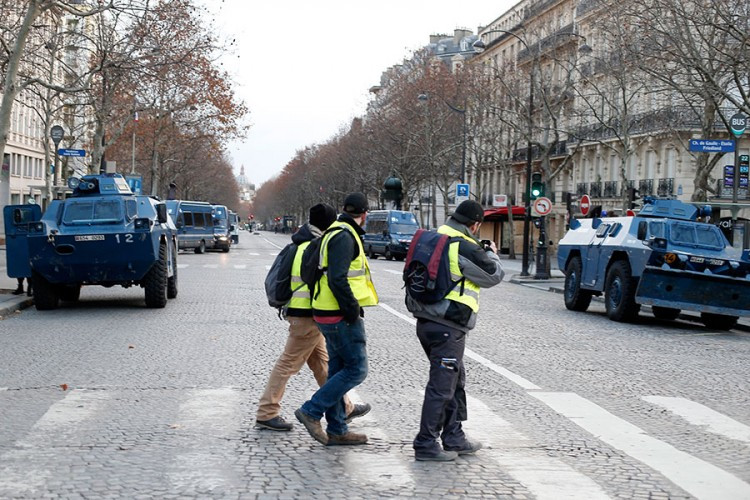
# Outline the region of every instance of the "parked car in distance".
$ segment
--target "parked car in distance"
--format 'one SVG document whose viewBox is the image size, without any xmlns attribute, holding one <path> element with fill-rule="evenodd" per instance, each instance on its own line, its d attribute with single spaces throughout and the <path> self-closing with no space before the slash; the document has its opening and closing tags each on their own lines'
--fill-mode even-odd
<svg viewBox="0 0 750 500">
<path fill-rule="evenodd" d="M 404 260 L 413 236 L 419 228 L 419 224 L 413 213 L 405 211 L 389 210 L 375 210 L 367 213 L 364 230 L 363 245 L 370 258 L 375 259 L 378 255 L 382 255 L 388 260 Z"/>
</svg>

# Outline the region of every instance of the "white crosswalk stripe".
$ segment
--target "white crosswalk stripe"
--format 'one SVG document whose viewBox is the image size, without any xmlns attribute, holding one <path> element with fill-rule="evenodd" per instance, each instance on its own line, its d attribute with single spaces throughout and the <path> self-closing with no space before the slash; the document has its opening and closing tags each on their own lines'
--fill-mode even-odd
<svg viewBox="0 0 750 500">
<path fill-rule="evenodd" d="M 233 266 L 235 270 L 236 269 L 246 269 L 247 265 L 243 264 L 237 264 Z"/>
<path fill-rule="evenodd" d="M 182 437 L 181 450 L 174 458 L 167 474 L 170 481 L 178 490 L 210 490 L 238 484 L 239 479 L 233 472 L 232 462 L 233 450 L 233 441 L 238 437 L 233 435 L 242 417 L 240 406 L 244 399 L 241 391 L 225 387 L 216 389 L 197 389 L 189 392 L 189 397 L 180 407 L 178 419 L 174 425 L 178 438 Z M 216 450 L 216 442 L 225 444 L 223 450 Z"/>
<path fill-rule="evenodd" d="M 259 253 L 251 252 L 250 251 L 249 255 L 253 256 L 257 256 L 261 255 Z"/>
<path fill-rule="evenodd" d="M 218 266 L 217 264 L 205 264 L 201 267 L 210 269 L 214 269 L 218 268 Z"/>
<path fill-rule="evenodd" d="M 704 426 L 707 431 L 716 434 L 735 440 L 750 444 L 750 427 L 705 406 L 683 398 L 676 397 L 646 396 L 641 399 L 662 407 L 681 417 L 693 425 Z"/>
<path fill-rule="evenodd" d="M 183 269 L 188 267 L 190 265 L 188 264 L 179 264 L 178 262 L 177 267 L 179 269 Z"/>
<path fill-rule="evenodd" d="M 467 404 L 469 408 L 469 420 L 462 425 L 468 436 L 479 439 L 487 449 L 479 452 L 490 456 L 511 476 L 520 482 L 539 499 L 544 500 L 573 499 L 605 499 L 609 497 L 599 485 L 587 476 L 579 472 L 560 460 L 549 456 L 526 436 L 512 427 L 510 423 L 495 414 L 480 400 L 467 395 Z"/>
<path fill-rule="evenodd" d="M 530 392 L 530 394 L 596 437 L 649 466 L 698 499 L 709 499 L 724 498 L 729 499 L 750 498 L 750 485 L 720 468 L 680 450 L 665 442 L 647 435 L 642 429 L 616 416 L 590 401 L 574 393 Z"/>
<path fill-rule="evenodd" d="M 106 408 L 111 393 L 107 391 L 85 390 L 71 390 L 63 399 L 51 405 L 47 411 L 34 425 L 26 436 L 15 443 L 14 448 L 0 456 L 0 497 L 20 497 L 29 496 L 43 487 L 51 477 L 55 458 L 48 450 L 57 447 L 73 447 L 82 442 L 82 437 L 87 428 L 87 421 Z"/>
</svg>

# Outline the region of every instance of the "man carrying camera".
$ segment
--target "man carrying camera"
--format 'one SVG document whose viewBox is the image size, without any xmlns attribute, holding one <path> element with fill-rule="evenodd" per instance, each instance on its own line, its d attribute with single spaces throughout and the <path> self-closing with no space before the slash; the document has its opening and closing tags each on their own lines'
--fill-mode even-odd
<svg viewBox="0 0 750 500">
<path fill-rule="evenodd" d="M 480 242 L 476 237 L 484 217 L 484 211 L 481 205 L 473 200 L 466 200 L 459 205 L 445 224 L 438 228 L 437 232 L 452 237 L 449 252 L 451 274 L 461 283 L 449 292 L 442 301 L 432 304 L 425 304 L 412 299 L 407 293 L 406 300 L 407 309 L 417 318 L 417 335 L 430 363 L 429 379 L 426 387 L 421 416 L 420 430 L 413 443 L 416 461 L 451 461 L 459 455 L 476 453 L 482 447 L 481 443 L 469 439 L 463 432 L 461 422 L 467 419 L 466 397 L 464 392 L 465 378 L 463 359 L 466 335 L 475 326 L 479 307 L 479 288 L 489 288 L 501 282 L 504 274 L 494 242 L 486 241 Z"/>
</svg>

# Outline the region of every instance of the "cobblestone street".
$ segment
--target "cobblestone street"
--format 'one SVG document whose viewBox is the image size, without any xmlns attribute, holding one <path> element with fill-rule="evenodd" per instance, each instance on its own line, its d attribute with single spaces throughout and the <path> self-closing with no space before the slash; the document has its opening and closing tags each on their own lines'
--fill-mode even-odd
<svg viewBox="0 0 750 500">
<path fill-rule="evenodd" d="M 466 356 L 468 408 L 467 434 L 483 443 L 485 449 L 451 463 L 415 462 L 413 448 L 428 365 L 415 334 L 415 322 L 404 306 L 400 261 L 370 261 L 381 304 L 365 311 L 370 374 L 351 399 L 372 404 L 372 412 L 350 424 L 353 431 L 368 434 L 369 444 L 355 447 L 324 447 L 312 439 L 292 413 L 315 391 L 315 381 L 307 367 L 289 381 L 281 414 L 296 425 L 287 433 L 254 429 L 256 407 L 269 373 L 287 338 L 287 325 L 266 302 L 262 281 L 276 254 L 290 239 L 282 234 L 240 232 L 240 243 L 228 253 L 178 254 L 179 295 L 162 310 L 145 308 L 142 289 L 84 287 L 80 302 L 52 311 L 21 310 L 0 321 L 0 498 L 254 498 L 474 497 L 528 499 L 656 498 L 750 499 L 750 334 L 742 329 L 716 332 L 691 321 L 660 321 L 644 310 L 636 324 L 610 322 L 601 302 L 594 301 L 586 314 L 567 311 L 560 294 L 508 282 L 518 263 L 508 263 L 506 282 L 481 294 L 478 326 L 468 337 Z"/>
</svg>

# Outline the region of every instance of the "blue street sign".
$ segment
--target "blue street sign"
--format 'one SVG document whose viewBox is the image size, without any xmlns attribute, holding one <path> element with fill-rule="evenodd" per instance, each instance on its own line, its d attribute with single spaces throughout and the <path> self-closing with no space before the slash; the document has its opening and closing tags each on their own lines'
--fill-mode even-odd
<svg viewBox="0 0 750 500">
<path fill-rule="evenodd" d="M 469 184 L 465 184 L 459 183 L 456 187 L 456 197 L 469 197 Z"/>
<path fill-rule="evenodd" d="M 85 150 L 81 149 L 58 149 L 58 154 L 61 156 L 67 156 L 84 157 L 85 155 Z"/>
<path fill-rule="evenodd" d="M 693 152 L 717 152 L 726 153 L 735 151 L 735 141 L 731 140 L 716 140 L 694 139 L 690 141 L 689 149 Z"/>
<path fill-rule="evenodd" d="M 126 180 L 130 188 L 133 193 L 138 195 L 142 194 L 142 176 L 138 175 L 127 175 Z"/>
</svg>

